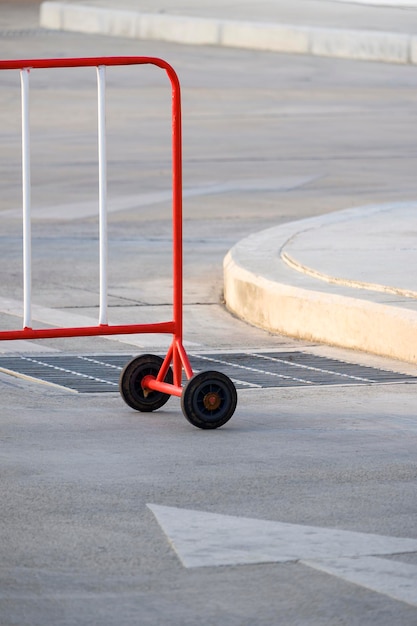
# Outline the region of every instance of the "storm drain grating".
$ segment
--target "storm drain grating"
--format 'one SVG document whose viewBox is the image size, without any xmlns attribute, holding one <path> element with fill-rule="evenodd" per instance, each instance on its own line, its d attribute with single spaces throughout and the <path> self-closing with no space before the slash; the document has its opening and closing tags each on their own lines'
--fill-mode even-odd
<svg viewBox="0 0 417 626">
<path fill-rule="evenodd" d="M 194 371 L 213 370 L 223 372 L 233 380 L 237 388 L 255 388 L 311 386 L 330 385 L 363 385 L 400 382 L 417 382 L 417 375 L 413 376 L 346 362 L 302 352 L 240 352 L 242 353 L 188 355 Z M 0 356 L 0 371 L 57 385 L 82 393 L 114 392 L 118 390 L 118 384 L 120 373 L 125 365 L 132 359 L 132 355 L 99 355 Z"/>
</svg>

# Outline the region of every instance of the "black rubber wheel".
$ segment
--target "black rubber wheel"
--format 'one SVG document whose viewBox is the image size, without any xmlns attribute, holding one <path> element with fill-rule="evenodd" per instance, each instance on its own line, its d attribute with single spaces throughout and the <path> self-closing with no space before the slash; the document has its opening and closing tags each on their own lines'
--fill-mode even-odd
<svg viewBox="0 0 417 626">
<path fill-rule="evenodd" d="M 159 356 L 146 354 L 135 358 L 128 363 L 124 368 L 120 376 L 119 383 L 119 390 L 122 397 L 129 406 L 134 409 L 143 412 L 150 412 L 156 410 L 164 405 L 171 396 L 158 391 L 144 391 L 141 384 L 144 377 L 148 375 L 157 376 L 164 360 Z M 173 384 L 173 374 L 171 368 L 169 368 L 165 377 L 164 382 Z"/>
<path fill-rule="evenodd" d="M 235 386 L 227 376 L 219 372 L 213 371 L 206 371 L 195 375 L 188 382 L 184 388 L 181 399 L 181 404 L 184 415 L 191 424 L 202 429 L 215 429 L 225 424 L 232 416 L 235 410 L 237 403 L 237 394 Z"/>
</svg>

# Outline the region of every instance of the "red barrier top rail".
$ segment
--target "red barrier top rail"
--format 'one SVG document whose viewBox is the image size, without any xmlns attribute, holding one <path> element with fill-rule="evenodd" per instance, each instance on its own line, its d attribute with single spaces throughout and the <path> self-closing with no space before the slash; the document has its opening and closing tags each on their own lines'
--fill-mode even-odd
<svg viewBox="0 0 417 626">
<path fill-rule="evenodd" d="M 32 68 L 58 68 L 81 67 L 96 67 L 102 65 L 111 66 L 150 64 L 157 66 L 165 70 L 173 80 L 179 84 L 178 78 L 175 71 L 169 63 L 162 59 L 156 57 L 138 56 L 101 56 L 99 57 L 86 57 L 42 59 L 26 59 L 0 60 L 0 70 Z"/>
</svg>

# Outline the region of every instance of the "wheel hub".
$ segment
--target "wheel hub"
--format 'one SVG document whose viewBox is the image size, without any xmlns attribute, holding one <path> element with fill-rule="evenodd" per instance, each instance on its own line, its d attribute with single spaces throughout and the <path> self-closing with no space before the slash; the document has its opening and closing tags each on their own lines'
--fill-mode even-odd
<svg viewBox="0 0 417 626">
<path fill-rule="evenodd" d="M 217 410 L 220 406 L 221 402 L 221 398 L 218 393 L 214 392 L 209 392 L 204 396 L 203 403 L 206 410 L 213 411 Z"/>
</svg>

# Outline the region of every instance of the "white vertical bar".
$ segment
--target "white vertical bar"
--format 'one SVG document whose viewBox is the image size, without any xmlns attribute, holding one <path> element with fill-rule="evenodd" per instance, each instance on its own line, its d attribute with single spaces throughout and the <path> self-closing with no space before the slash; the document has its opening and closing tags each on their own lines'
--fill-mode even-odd
<svg viewBox="0 0 417 626">
<path fill-rule="evenodd" d="M 108 324 L 107 309 L 107 259 L 108 255 L 107 246 L 107 173 L 106 140 L 105 98 L 106 82 L 105 66 L 98 66 L 97 71 L 98 97 L 98 142 L 99 164 L 99 244 L 100 266 L 100 301 L 99 324 Z"/>
<path fill-rule="evenodd" d="M 31 300 L 31 183 L 30 160 L 30 135 L 29 112 L 29 69 L 25 68 L 20 71 L 21 77 L 21 94 L 22 116 L 22 178 L 23 200 L 23 289 L 24 293 L 23 328 L 31 328 L 32 323 Z"/>
</svg>

